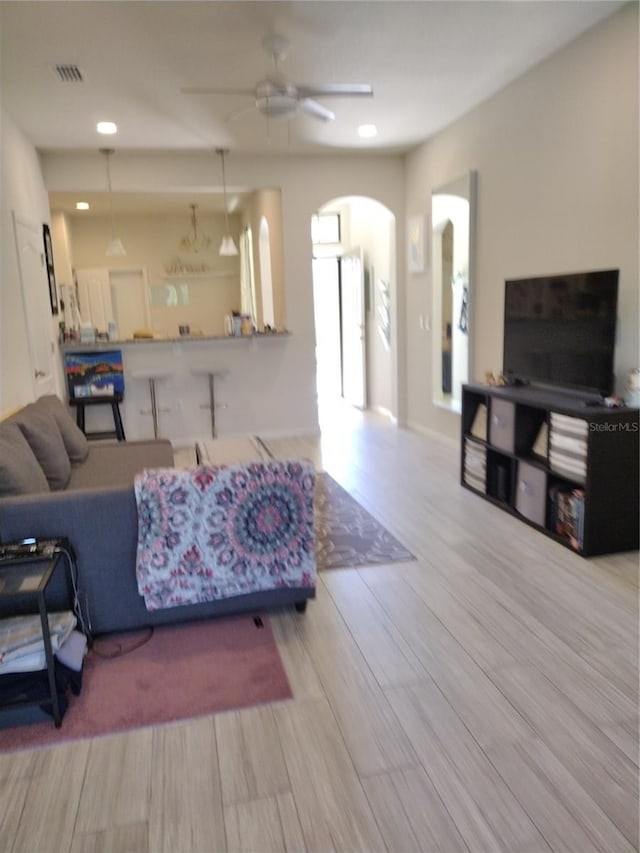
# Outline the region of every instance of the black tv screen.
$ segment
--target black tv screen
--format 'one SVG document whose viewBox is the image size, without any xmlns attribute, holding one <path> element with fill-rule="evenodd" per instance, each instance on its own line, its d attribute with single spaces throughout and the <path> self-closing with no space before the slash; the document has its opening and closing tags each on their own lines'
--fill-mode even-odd
<svg viewBox="0 0 640 853">
<path fill-rule="evenodd" d="M 619 270 L 606 270 L 506 280 L 505 293 L 503 371 L 507 377 L 529 383 L 611 395 L 614 382 L 614 358 Z"/>
</svg>

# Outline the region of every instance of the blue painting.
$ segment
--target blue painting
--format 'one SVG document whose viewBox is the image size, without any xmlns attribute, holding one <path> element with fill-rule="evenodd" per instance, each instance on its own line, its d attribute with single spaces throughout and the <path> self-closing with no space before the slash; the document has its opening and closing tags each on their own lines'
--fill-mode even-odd
<svg viewBox="0 0 640 853">
<path fill-rule="evenodd" d="M 124 381 L 122 351 L 118 350 L 106 351 L 65 353 L 64 360 L 69 396 L 74 398 L 83 397 L 122 395 L 124 391 Z"/>
</svg>

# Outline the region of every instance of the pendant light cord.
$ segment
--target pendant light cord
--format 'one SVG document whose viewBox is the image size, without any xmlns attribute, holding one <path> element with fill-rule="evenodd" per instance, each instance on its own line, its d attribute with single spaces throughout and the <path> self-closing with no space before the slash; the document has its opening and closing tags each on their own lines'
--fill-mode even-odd
<svg viewBox="0 0 640 853">
<path fill-rule="evenodd" d="M 219 153 L 221 158 L 223 189 L 223 197 L 225 216 L 225 233 L 229 236 L 229 224 L 227 200 L 226 187 L 225 164 L 225 149 L 217 149 L 217 153 Z"/>
<path fill-rule="evenodd" d="M 113 200 L 111 180 L 110 169 L 110 156 L 113 152 L 113 149 L 101 149 L 102 153 L 104 153 L 106 158 L 106 165 L 107 181 L 109 197 L 111 228 L 111 236 L 112 242 L 115 238 L 114 218 L 113 209 Z"/>
</svg>

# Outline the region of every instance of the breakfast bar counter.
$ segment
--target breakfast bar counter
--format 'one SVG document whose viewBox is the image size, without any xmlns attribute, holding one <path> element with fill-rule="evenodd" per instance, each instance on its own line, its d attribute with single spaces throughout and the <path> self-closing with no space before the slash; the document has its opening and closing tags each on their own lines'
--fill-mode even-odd
<svg viewBox="0 0 640 853">
<path fill-rule="evenodd" d="M 293 339 L 288 331 L 238 336 L 211 336 L 185 335 L 173 338 L 150 337 L 125 340 L 67 341 L 60 346 L 61 355 L 121 351 L 125 390 L 120 407 L 127 438 L 133 440 L 149 438 L 155 435 L 171 439 L 175 447 L 194 446 L 196 441 L 218 435 L 239 435 L 259 432 L 270 433 L 286 431 L 288 405 L 278 400 L 283 388 L 278 380 Z M 106 426 L 99 421 L 107 416 L 100 406 L 87 413 L 87 429 L 98 432 Z"/>
</svg>

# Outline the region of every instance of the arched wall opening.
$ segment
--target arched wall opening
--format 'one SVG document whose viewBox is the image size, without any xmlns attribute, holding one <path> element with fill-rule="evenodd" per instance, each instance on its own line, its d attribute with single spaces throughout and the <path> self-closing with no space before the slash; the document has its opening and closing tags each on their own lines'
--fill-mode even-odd
<svg viewBox="0 0 640 853">
<path fill-rule="evenodd" d="M 316 339 L 316 372 L 319 410 L 338 396 L 354 406 L 373 410 L 396 418 L 395 404 L 397 383 L 396 240 L 396 222 L 394 214 L 377 200 L 368 197 L 350 196 L 330 200 L 321 206 L 312 219 L 313 255 L 314 316 Z"/>
</svg>

